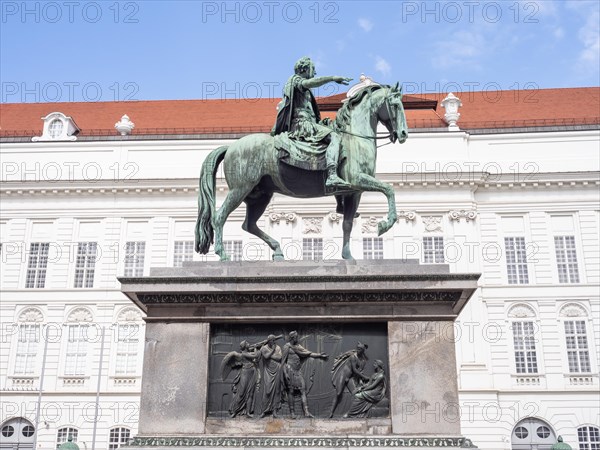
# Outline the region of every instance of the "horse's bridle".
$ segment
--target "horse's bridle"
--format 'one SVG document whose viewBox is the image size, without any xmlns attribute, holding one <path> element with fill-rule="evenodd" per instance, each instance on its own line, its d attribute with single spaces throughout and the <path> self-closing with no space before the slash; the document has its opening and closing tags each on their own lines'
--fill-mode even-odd
<svg viewBox="0 0 600 450">
<path fill-rule="evenodd" d="M 391 141 L 377 146 L 377 148 L 393 143 L 396 140 L 392 140 L 393 137 L 398 138 L 398 133 L 396 123 L 396 116 L 392 113 L 392 109 L 389 103 L 389 95 L 386 95 L 384 102 L 388 113 L 388 117 L 392 123 L 392 132 L 388 132 L 387 134 L 376 133 L 376 136 L 366 136 L 360 135 L 343 130 L 334 130 L 340 133 L 346 134 L 365 139 L 371 139 L 376 141 L 379 138 L 389 138 Z"/>
</svg>

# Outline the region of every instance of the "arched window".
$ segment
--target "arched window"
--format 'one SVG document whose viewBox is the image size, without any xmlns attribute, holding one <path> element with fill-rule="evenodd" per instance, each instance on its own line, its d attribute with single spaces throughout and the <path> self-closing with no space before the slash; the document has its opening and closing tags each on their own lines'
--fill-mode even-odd
<svg viewBox="0 0 600 450">
<path fill-rule="evenodd" d="M 109 437 L 109 441 L 108 450 L 115 450 L 120 447 L 120 445 L 127 443 L 130 437 L 130 429 L 123 427 L 115 427 L 110 430 Z"/>
<path fill-rule="evenodd" d="M 117 343 L 115 366 L 115 376 L 132 376 L 137 375 L 139 347 L 140 338 L 143 337 L 141 329 L 142 318 L 140 312 L 133 308 L 125 308 L 119 315 L 117 319 L 116 337 Z"/>
<path fill-rule="evenodd" d="M 550 450 L 552 445 L 556 443 L 556 436 L 550 425 L 542 420 L 535 418 L 528 418 L 519 422 L 515 427 L 511 436 L 512 450 Z"/>
<path fill-rule="evenodd" d="M 579 450 L 600 450 L 600 429 L 596 427 L 592 426 L 582 426 L 577 429 L 578 438 L 579 446 Z"/>
<path fill-rule="evenodd" d="M 74 443 L 78 440 L 78 429 L 73 427 L 63 427 L 58 430 L 56 444 L 57 450 L 61 444 L 68 441 L 69 436 L 71 436 Z"/>
<path fill-rule="evenodd" d="M 87 346 L 88 340 L 88 328 L 93 319 L 90 311 L 85 308 L 77 308 L 69 314 L 67 330 L 67 339 L 65 365 L 64 372 L 65 376 L 72 376 L 79 377 L 86 375 L 87 363 L 87 355 L 88 351 Z"/>
<path fill-rule="evenodd" d="M 31 422 L 24 418 L 17 418 L 11 419 L 1 425 L 0 430 L 0 440 L 2 443 L 2 448 L 8 447 L 6 448 L 27 449 L 32 449 L 35 436 L 35 428 Z"/>
<path fill-rule="evenodd" d="M 37 357 L 39 348 L 41 327 L 43 320 L 43 314 L 36 308 L 27 308 L 19 314 L 19 326 L 17 340 L 14 368 L 14 375 L 28 377 L 36 375 L 37 365 Z"/>
<path fill-rule="evenodd" d="M 536 336 L 537 328 L 535 311 L 530 306 L 523 304 L 512 306 L 508 314 L 510 320 L 513 337 L 513 346 L 515 362 L 515 372 L 518 374 L 535 374 L 539 373 L 537 349 L 536 344 L 538 337 Z"/>
<path fill-rule="evenodd" d="M 63 128 L 64 125 L 62 120 L 58 119 L 54 119 L 49 125 L 48 129 L 48 133 L 51 138 L 55 139 L 61 136 Z"/>
<path fill-rule="evenodd" d="M 588 373 L 592 371 L 589 347 L 587 327 L 587 312 L 582 306 L 575 303 L 569 303 L 561 308 L 560 312 L 560 316 L 563 320 L 566 354 L 569 373 L 575 374 Z"/>
</svg>

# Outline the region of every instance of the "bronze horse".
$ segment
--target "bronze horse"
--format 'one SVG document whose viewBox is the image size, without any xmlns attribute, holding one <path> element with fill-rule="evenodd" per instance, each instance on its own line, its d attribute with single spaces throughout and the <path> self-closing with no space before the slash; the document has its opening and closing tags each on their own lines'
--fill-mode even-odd
<svg viewBox="0 0 600 450">
<path fill-rule="evenodd" d="M 257 226 L 257 222 L 266 209 L 275 192 L 298 198 L 310 198 L 335 195 L 338 200 L 338 210 L 343 213 L 343 241 L 342 258 L 353 260 L 350 249 L 350 237 L 356 212 L 363 192 L 372 191 L 384 193 L 388 201 L 388 218 L 378 224 L 379 236 L 392 228 L 397 219 L 394 190 L 389 184 L 378 181 L 375 177 L 377 146 L 377 125 L 379 121 L 387 128 L 391 142 L 406 142 L 407 128 L 402 99 L 402 93 L 398 86 L 371 85 L 359 91 L 340 108 L 333 123 L 334 129 L 341 137 L 344 156 L 339 167 L 339 174 L 351 185 L 350 189 L 339 192 L 326 192 L 324 184 L 325 171 L 310 171 L 289 166 L 278 160 L 278 153 L 274 145 L 274 137 L 268 134 L 256 134 L 248 135 L 227 146 L 220 147 L 212 151 L 203 162 L 199 183 L 198 216 L 195 231 L 195 250 L 202 254 L 207 254 L 214 238 L 214 250 L 221 260 L 229 260 L 223 245 L 223 227 L 228 217 L 242 202 L 246 203 L 246 217 L 241 228 L 266 242 L 273 251 L 273 260 L 284 260 L 280 244 Z M 225 177 L 229 191 L 221 207 L 217 210 L 215 197 L 217 168 L 223 160 L 225 167 Z"/>
</svg>

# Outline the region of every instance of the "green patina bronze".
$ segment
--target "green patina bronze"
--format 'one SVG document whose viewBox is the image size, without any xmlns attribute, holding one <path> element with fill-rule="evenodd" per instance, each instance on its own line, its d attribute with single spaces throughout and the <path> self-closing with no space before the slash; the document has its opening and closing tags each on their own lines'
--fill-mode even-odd
<svg viewBox="0 0 600 450">
<path fill-rule="evenodd" d="M 347 84 L 350 79 L 342 77 L 314 77 L 314 65 L 307 57 L 296 62 L 295 73 L 286 84 L 283 98 L 279 105 L 276 123 L 271 134 L 250 134 L 227 146 L 218 147 L 208 155 L 203 164 L 200 177 L 198 205 L 199 209 L 195 232 L 195 250 L 205 255 L 214 241 L 214 251 L 223 261 L 228 259 L 223 244 L 223 227 L 228 217 L 242 202 L 246 203 L 246 217 L 241 228 L 266 242 L 273 251 L 273 260 L 284 260 L 280 244 L 257 226 L 257 222 L 266 209 L 274 193 L 300 198 L 335 196 L 337 201 L 337 212 L 343 215 L 343 259 L 351 259 L 350 238 L 353 223 L 362 193 L 367 191 L 384 193 L 388 202 L 388 218 L 378 224 L 379 236 L 391 229 L 397 218 L 394 191 L 389 184 L 378 181 L 375 177 L 377 146 L 377 125 L 380 121 L 387 129 L 390 141 L 403 143 L 408 136 L 403 106 L 401 88 L 372 84 L 359 90 L 340 108 L 334 122 L 320 119 L 318 108 L 310 89 L 331 82 Z M 224 172 L 229 191 L 221 207 L 216 209 L 216 173 L 220 162 L 224 162 Z"/>
<path fill-rule="evenodd" d="M 559 436 L 556 443 L 551 447 L 551 450 L 572 450 L 572 448 L 568 443 L 564 443 L 563 440 L 562 436 Z"/>
<path fill-rule="evenodd" d="M 65 442 L 58 447 L 58 450 L 80 450 L 79 446 L 75 443 L 73 441 L 73 437 L 69 434 L 67 442 Z"/>
</svg>

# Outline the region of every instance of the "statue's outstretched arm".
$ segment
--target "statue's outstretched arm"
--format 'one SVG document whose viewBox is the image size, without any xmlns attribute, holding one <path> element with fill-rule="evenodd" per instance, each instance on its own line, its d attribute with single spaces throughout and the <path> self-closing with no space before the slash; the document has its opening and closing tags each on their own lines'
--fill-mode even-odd
<svg viewBox="0 0 600 450">
<path fill-rule="evenodd" d="M 348 85 L 352 79 L 344 77 L 336 76 L 326 76 L 324 77 L 319 77 L 303 80 L 302 83 L 303 87 L 308 88 L 316 88 L 326 84 L 330 82 L 335 82 L 339 84 Z"/>
</svg>

